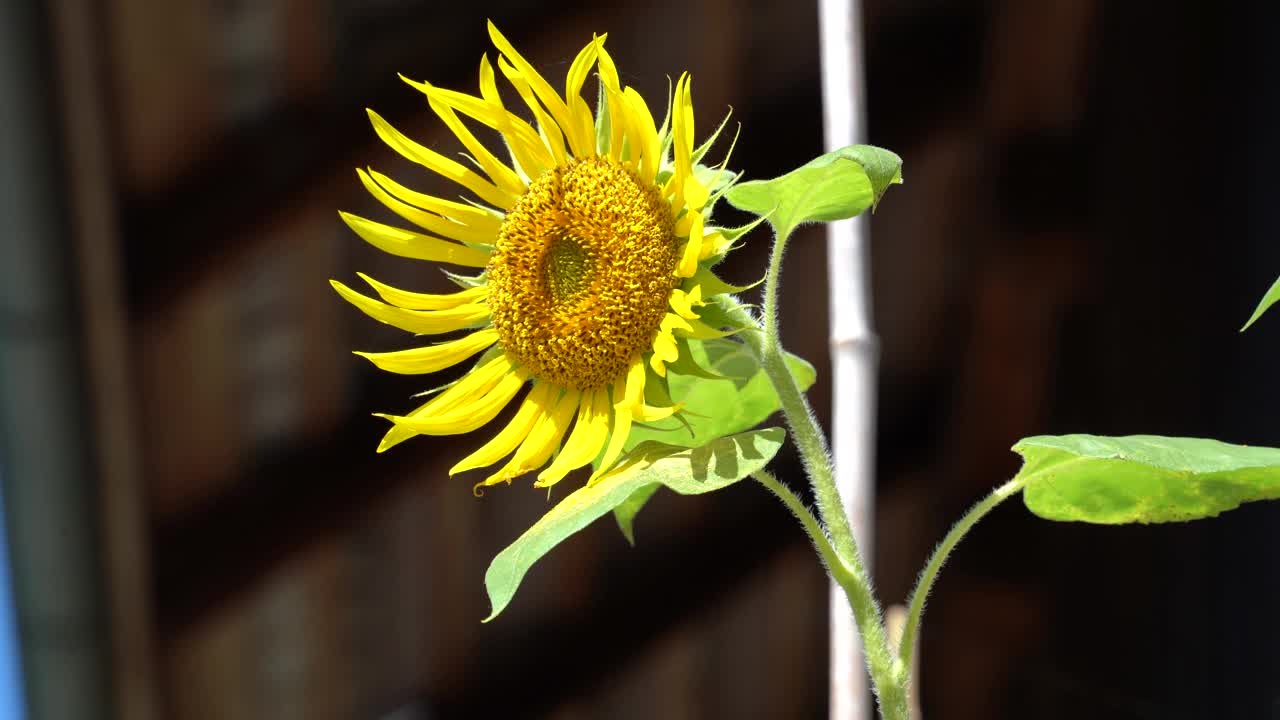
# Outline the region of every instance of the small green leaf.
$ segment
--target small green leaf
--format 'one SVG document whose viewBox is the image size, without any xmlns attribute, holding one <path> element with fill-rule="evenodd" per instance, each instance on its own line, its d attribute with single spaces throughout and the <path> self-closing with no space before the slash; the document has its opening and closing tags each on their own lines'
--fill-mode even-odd
<svg viewBox="0 0 1280 720">
<path fill-rule="evenodd" d="M 787 174 L 771 180 L 739 183 L 726 193 L 726 199 L 736 207 L 768 218 L 778 235 L 786 237 L 798 225 L 808 222 L 832 221 L 854 217 L 869 208 L 874 208 L 892 183 L 901 183 L 901 158 L 890 151 L 868 145 L 853 145 L 824 155 Z"/>
<path fill-rule="evenodd" d="M 630 545 L 635 546 L 634 527 L 634 518 L 659 488 L 659 484 L 651 484 L 637 490 L 623 502 L 612 510 L 620 530 Z"/>
<path fill-rule="evenodd" d="M 728 379 L 710 380 L 669 373 L 670 398 L 677 402 L 683 402 L 688 421 L 694 430 L 693 435 L 673 417 L 641 427 L 633 426 L 628 445 L 650 440 L 692 448 L 702 446 L 715 439 L 755 427 L 779 409 L 780 405 L 773 387 L 768 378 L 744 346 L 731 340 L 719 339 L 703 341 L 690 340 L 688 344 L 692 355 L 697 364 Z M 802 390 L 812 385 L 817 377 L 813 366 L 797 356 L 788 355 L 788 364 Z"/>
<path fill-rule="evenodd" d="M 1260 318 L 1263 313 L 1273 305 L 1280 301 L 1280 277 L 1275 282 L 1259 303 L 1253 314 L 1241 329 L 1241 333 L 1246 330 Z"/>
<path fill-rule="evenodd" d="M 637 447 L 626 456 L 621 464 L 593 486 L 583 487 L 569 494 L 513 543 L 497 555 L 486 572 L 485 583 L 492 607 L 491 621 L 507 606 L 529 568 L 562 541 L 606 513 L 627 501 L 643 488 L 654 485 L 663 485 L 682 495 L 702 494 L 726 487 L 762 468 L 770 461 L 784 442 L 785 432 L 779 428 L 769 428 L 721 438 L 704 447 L 693 450 L 650 442 Z"/>
<path fill-rule="evenodd" d="M 1112 524 L 1184 521 L 1214 516 L 1250 501 L 1280 498 L 1280 449 L 1234 445 L 1207 439 L 1148 436 L 1106 437 L 1084 435 L 1030 437 L 1020 441 L 1012 448 L 1025 457 L 1025 463 L 1017 477 L 1025 482 L 1024 502 L 1032 512 L 1047 519 Z"/>
<path fill-rule="evenodd" d="M 633 425 L 628 444 L 654 441 L 694 448 L 702 446 L 718 438 L 755 427 L 780 408 L 776 394 L 766 375 L 746 349 L 739 343 L 728 340 L 691 341 L 688 346 L 698 364 L 722 375 L 726 379 L 710 380 L 669 373 L 670 398 L 685 402 L 684 415 L 645 425 Z M 627 539 L 634 544 L 632 529 L 634 519 L 652 493 L 636 498 L 615 510 L 616 520 Z M 816 381 L 816 372 L 812 365 L 797 356 L 787 354 L 788 366 L 803 391 Z"/>
<path fill-rule="evenodd" d="M 734 294 L 746 291 L 764 282 L 764 277 L 750 284 L 741 286 L 730 284 L 717 277 L 711 269 L 701 265 L 687 283 L 694 285 L 701 286 L 703 298 L 726 293 Z"/>
</svg>

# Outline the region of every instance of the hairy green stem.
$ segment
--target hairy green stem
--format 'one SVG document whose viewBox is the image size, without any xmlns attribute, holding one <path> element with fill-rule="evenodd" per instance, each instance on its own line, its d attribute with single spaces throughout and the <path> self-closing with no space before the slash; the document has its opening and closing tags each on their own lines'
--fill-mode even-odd
<svg viewBox="0 0 1280 720">
<path fill-rule="evenodd" d="M 768 472 L 763 470 L 752 473 L 752 477 L 768 489 L 788 508 L 801 524 L 813 543 L 823 563 L 833 577 L 842 576 L 847 580 L 851 577 L 851 573 L 834 549 L 820 523 L 797 495 Z M 846 582 L 837 580 L 843 586 Z"/>
<path fill-rule="evenodd" d="M 783 255 L 788 236 L 777 236 L 773 246 L 766 280 L 763 312 L 764 338 L 747 337 L 747 343 L 758 342 L 760 347 L 754 347 L 763 368 L 773 384 L 810 479 L 821 516 L 830 532 L 836 548 L 848 564 L 862 564 L 845 509 L 836 487 L 829 449 L 824 435 L 794 377 L 787 366 L 781 344 L 778 313 L 778 290 Z"/>
<path fill-rule="evenodd" d="M 907 685 L 911 680 L 909 675 L 919 627 L 927 597 L 938 574 L 954 548 L 974 525 L 1000 503 L 1023 488 L 1023 481 L 1014 479 L 997 488 L 987 497 L 975 505 L 955 524 L 937 547 L 919 577 L 910 599 L 907 616 L 898 650 L 898 659 L 895 665 L 895 674 Z"/>
<path fill-rule="evenodd" d="M 871 580 L 853 535 L 844 506 L 835 483 L 831 458 L 824 435 L 794 377 L 787 366 L 781 345 L 778 322 L 778 291 L 780 271 L 788 235 L 776 235 L 766 279 L 763 313 L 763 333 L 745 332 L 742 337 L 765 371 L 778 394 L 780 405 L 800 453 L 813 489 L 821 520 L 829 533 L 837 562 L 826 561 L 832 576 L 845 592 L 858 628 L 882 716 L 887 720 L 907 720 L 908 712 L 905 678 L 896 673 L 894 655 L 882 620 L 880 607 L 873 593 Z M 755 324 L 740 308 L 735 308 L 738 319 Z"/>
</svg>

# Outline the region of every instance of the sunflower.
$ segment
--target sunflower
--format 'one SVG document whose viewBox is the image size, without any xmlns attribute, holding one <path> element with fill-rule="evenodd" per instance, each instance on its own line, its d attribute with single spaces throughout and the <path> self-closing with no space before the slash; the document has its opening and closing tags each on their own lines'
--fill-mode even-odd
<svg viewBox="0 0 1280 720">
<path fill-rule="evenodd" d="M 466 148 L 469 166 L 436 153 L 401 134 L 372 110 L 368 113 L 377 135 L 400 155 L 459 184 L 475 197 L 456 201 L 415 192 L 374 171 L 356 171 L 365 188 L 385 206 L 426 233 L 386 225 L 346 213 L 339 214 L 357 235 L 380 249 L 398 256 L 482 270 L 476 277 L 447 273 L 462 289 L 454 294 L 425 294 L 393 288 L 360 274 L 380 299 L 357 293 L 336 280 L 331 283 L 342 297 L 374 319 L 418 335 L 463 334 L 443 342 L 396 352 L 360 354 L 388 373 L 429 374 L 479 356 L 470 371 L 407 415 L 380 415 L 393 424 L 377 448 L 380 453 L 415 435 L 463 435 L 488 424 L 528 386 L 514 417 L 485 444 L 452 467 L 450 475 L 506 462 L 475 487 L 504 482 L 539 469 L 534 486 L 550 487 L 575 469 L 595 463 L 594 483 L 617 461 L 635 424 L 653 422 L 682 412 L 667 383 L 671 373 L 707 374 L 689 354 L 688 340 L 724 336 L 712 296 L 733 290 L 710 273 L 737 233 L 709 225 L 710 209 L 737 176 L 699 163 L 725 123 L 703 145 L 695 147 L 690 77 L 683 73 L 669 95 L 667 119 L 659 129 L 645 100 L 632 88 L 623 86 L 601 35 L 580 51 L 569 68 L 562 97 L 490 22 L 489 34 L 498 51 L 497 66 L 532 115 L 532 123 L 504 105 L 487 55 L 480 60 L 478 97 L 406 79 Z M 500 132 L 510 156 L 506 163 L 477 140 L 460 116 Z M 594 114 L 580 93 L 594 65 L 600 93 Z"/>
</svg>

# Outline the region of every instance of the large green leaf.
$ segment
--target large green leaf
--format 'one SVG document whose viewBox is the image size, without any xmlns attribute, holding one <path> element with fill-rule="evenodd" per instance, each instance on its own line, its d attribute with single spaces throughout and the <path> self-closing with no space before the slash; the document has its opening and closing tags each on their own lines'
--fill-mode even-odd
<svg viewBox="0 0 1280 720">
<path fill-rule="evenodd" d="M 901 183 L 901 158 L 888 150 L 866 145 L 853 145 L 823 155 L 789 173 L 771 180 L 743 182 L 730 189 L 724 197 L 735 207 L 767 217 L 779 236 L 788 236 L 796 226 L 808 222 L 825 222 L 853 217 L 876 205 L 891 184 Z"/>
<path fill-rule="evenodd" d="M 1278 302 L 1280 302 L 1280 278 L 1278 278 L 1259 303 L 1251 317 L 1241 329 L 1242 332 L 1246 330 L 1260 318 L 1265 311 Z"/>
<path fill-rule="evenodd" d="M 762 468 L 773 458 L 785 439 L 785 432 L 779 428 L 769 428 L 721 438 L 701 448 L 691 449 L 650 442 L 633 449 L 618 467 L 594 485 L 581 488 L 568 495 L 512 544 L 497 555 L 486 572 L 485 582 L 492 607 L 491 620 L 507 606 L 529 568 L 563 540 L 629 499 L 642 489 L 654 485 L 663 485 L 683 495 L 701 494 L 723 488 Z"/>
<path fill-rule="evenodd" d="M 1025 482 L 1024 501 L 1031 511 L 1047 519 L 1111 524 L 1183 521 L 1215 516 L 1249 501 L 1280 498 L 1280 449 L 1232 445 L 1214 440 L 1149 436 L 1107 437 L 1084 435 L 1030 437 L 1020 441 L 1012 448 L 1025 457 L 1025 463 L 1017 477 Z"/>
</svg>

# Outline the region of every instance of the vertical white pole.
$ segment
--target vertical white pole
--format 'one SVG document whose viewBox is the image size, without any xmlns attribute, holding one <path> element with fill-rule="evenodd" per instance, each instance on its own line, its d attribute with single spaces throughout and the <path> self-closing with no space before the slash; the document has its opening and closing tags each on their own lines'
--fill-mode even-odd
<svg viewBox="0 0 1280 720">
<path fill-rule="evenodd" d="M 872 330 L 866 221 L 861 217 L 828 225 L 828 254 L 830 337 L 833 374 L 832 442 L 837 484 L 859 547 L 870 568 L 871 555 L 875 428 L 877 341 Z M 863 87 L 861 9 L 859 0 L 819 0 L 820 40 L 825 136 L 825 146 L 828 152 L 863 140 Z M 875 713 L 870 704 L 860 640 L 843 591 L 833 583 L 830 589 L 830 719 L 835 720 L 870 720 Z"/>
</svg>

